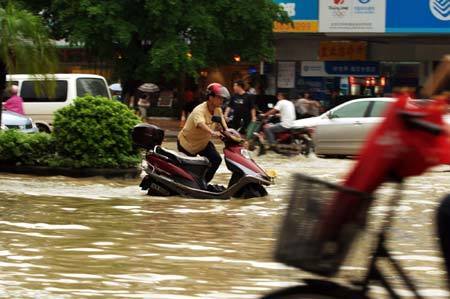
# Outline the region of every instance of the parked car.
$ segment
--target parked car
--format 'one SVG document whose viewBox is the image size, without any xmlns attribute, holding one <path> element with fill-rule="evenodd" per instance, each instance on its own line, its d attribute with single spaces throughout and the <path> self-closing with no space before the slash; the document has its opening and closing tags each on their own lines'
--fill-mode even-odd
<svg viewBox="0 0 450 299">
<path fill-rule="evenodd" d="M 327 113 L 324 121 L 317 125 L 313 137 L 313 141 L 315 145 L 315 150 L 317 155 L 355 155 L 358 153 L 365 141 L 369 132 L 378 124 L 383 120 L 383 113 L 389 104 L 393 102 L 394 98 L 368 98 L 349 101 L 336 107 Z"/>
<path fill-rule="evenodd" d="M 33 118 L 40 131 L 50 132 L 53 121 L 53 112 L 72 103 L 75 98 L 84 96 L 88 94 L 95 96 L 103 96 L 111 99 L 111 95 L 104 77 L 96 75 L 86 74 L 56 74 L 52 75 L 56 83 L 54 94 L 50 96 L 46 94 L 37 94 L 35 84 L 40 84 L 46 78 L 40 74 L 35 76 L 28 74 L 13 74 L 7 76 L 7 82 L 10 84 L 18 85 L 19 89 L 19 95 L 24 99 L 24 108 L 25 114 Z"/>
<path fill-rule="evenodd" d="M 383 120 L 383 113 L 389 104 L 396 100 L 393 98 L 364 98 L 362 99 L 357 99 L 346 102 L 317 117 L 297 120 L 294 123 L 296 127 L 306 126 L 314 128 L 313 140 L 315 148 L 316 155 L 327 156 L 332 156 L 337 155 L 348 156 L 357 155 L 364 143 L 369 132 L 378 124 Z M 450 124 L 450 116 L 448 115 L 443 119 Z"/>
<path fill-rule="evenodd" d="M 1 129 L 4 130 L 16 129 L 22 131 L 20 132 L 29 133 L 34 133 L 38 132 L 38 128 L 37 127 L 30 117 L 29 117 L 6 110 L 2 110 L 2 116 L 1 120 L 2 124 Z"/>
</svg>

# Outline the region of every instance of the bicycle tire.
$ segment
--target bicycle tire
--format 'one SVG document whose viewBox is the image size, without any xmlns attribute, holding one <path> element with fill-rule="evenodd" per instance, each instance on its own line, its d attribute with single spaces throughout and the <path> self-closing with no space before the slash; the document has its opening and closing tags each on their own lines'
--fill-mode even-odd
<svg viewBox="0 0 450 299">
<path fill-rule="evenodd" d="M 332 283 L 325 282 L 320 284 L 304 285 L 291 287 L 275 291 L 275 292 L 266 295 L 259 299 L 367 299 L 369 298 L 356 291 L 349 288 Z"/>
</svg>

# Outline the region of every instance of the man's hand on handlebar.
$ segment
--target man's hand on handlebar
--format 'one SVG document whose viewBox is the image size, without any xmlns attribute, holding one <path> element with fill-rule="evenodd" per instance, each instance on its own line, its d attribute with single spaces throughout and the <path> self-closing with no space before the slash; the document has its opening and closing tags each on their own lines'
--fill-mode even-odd
<svg viewBox="0 0 450 299">
<path fill-rule="evenodd" d="M 219 138 L 221 135 L 222 134 L 218 131 L 212 131 L 211 134 L 212 138 L 213 137 Z"/>
</svg>

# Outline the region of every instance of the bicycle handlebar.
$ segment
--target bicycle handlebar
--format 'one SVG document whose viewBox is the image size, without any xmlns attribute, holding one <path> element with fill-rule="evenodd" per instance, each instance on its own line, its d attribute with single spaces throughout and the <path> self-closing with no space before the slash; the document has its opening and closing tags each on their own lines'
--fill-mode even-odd
<svg viewBox="0 0 450 299">
<path fill-rule="evenodd" d="M 425 115 L 424 113 L 418 112 L 414 112 L 402 111 L 397 113 L 399 113 L 399 114 L 405 122 L 406 124 L 410 126 L 410 128 L 420 129 L 434 135 L 439 135 L 443 133 L 444 129 L 442 126 L 436 124 L 422 119 Z"/>
<path fill-rule="evenodd" d="M 424 120 L 418 119 L 411 119 L 406 122 L 408 122 L 414 127 L 421 129 L 431 134 L 435 135 L 439 135 L 443 132 L 443 128 L 442 127 L 438 125 Z"/>
</svg>

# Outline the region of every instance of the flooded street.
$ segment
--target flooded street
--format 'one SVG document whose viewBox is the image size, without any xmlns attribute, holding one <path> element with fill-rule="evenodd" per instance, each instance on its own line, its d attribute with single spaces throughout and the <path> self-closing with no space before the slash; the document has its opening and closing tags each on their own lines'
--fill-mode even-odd
<svg viewBox="0 0 450 299">
<path fill-rule="evenodd" d="M 294 157 L 288 158 L 271 154 L 255 158 L 263 168 L 277 170 L 277 183 L 269 188 L 267 197 L 247 200 L 198 200 L 179 198 L 148 197 L 138 186 L 139 180 L 108 180 L 99 178 L 77 179 L 62 177 L 37 177 L 22 175 L 0 174 L 0 298 L 172 298 L 177 299 L 200 298 L 257 298 L 268 291 L 294 284 L 301 278 L 310 277 L 308 273 L 274 262 L 272 255 L 277 229 L 287 203 L 286 196 L 291 187 L 289 181 L 291 173 L 300 172 L 335 182 L 340 179 L 355 161 L 347 160 Z M 407 180 L 404 199 L 399 207 L 389 243 L 390 248 L 417 283 L 423 295 L 430 298 L 447 297 L 441 258 L 435 238 L 433 219 L 435 209 L 441 197 L 450 190 L 449 167 L 435 168 L 425 176 Z M 368 233 L 359 241 L 365 245 L 354 253 L 340 273 L 341 278 L 363 276 L 369 245 L 380 219 L 387 211 L 386 202 L 382 197 L 372 209 Z M 225 184 L 230 176 L 223 162 L 214 182 Z M 392 190 L 389 185 L 380 191 L 381 197 L 389 195 Z M 382 294 L 377 287 L 372 292 Z"/>
</svg>

